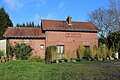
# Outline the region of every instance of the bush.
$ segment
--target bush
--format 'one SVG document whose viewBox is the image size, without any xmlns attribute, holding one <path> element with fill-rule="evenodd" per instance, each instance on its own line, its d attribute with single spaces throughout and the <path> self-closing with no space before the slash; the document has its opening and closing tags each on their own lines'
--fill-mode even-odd
<svg viewBox="0 0 120 80">
<path fill-rule="evenodd" d="M 95 46 L 90 46 L 90 56 L 92 59 L 93 60 L 94 60 L 97 52 L 97 46 L 93 45 Z"/>
<path fill-rule="evenodd" d="M 97 56 L 98 60 L 102 59 L 102 45 L 101 43 L 97 51 Z"/>
<path fill-rule="evenodd" d="M 111 46 L 108 52 L 109 59 L 110 58 L 111 58 L 115 56 L 115 50 L 114 45 L 112 48 Z"/>
<path fill-rule="evenodd" d="M 57 47 L 56 46 L 52 46 L 51 49 L 51 51 L 52 61 L 60 59 L 59 58 L 59 56 L 57 52 Z"/>
<path fill-rule="evenodd" d="M 102 50 L 103 58 L 106 58 L 107 57 L 108 49 L 106 45 L 104 43 L 103 46 Z"/>
<path fill-rule="evenodd" d="M 109 57 L 112 57 L 113 53 L 113 49 L 111 48 L 110 47 L 108 54 Z"/>
<path fill-rule="evenodd" d="M 16 43 L 14 47 L 14 52 L 16 56 L 17 59 L 26 60 L 30 57 L 31 53 L 32 49 L 33 50 L 30 46 L 30 45 L 23 43 L 22 44 Z"/>
<path fill-rule="evenodd" d="M 105 44 L 101 44 L 100 42 L 100 45 L 97 51 L 97 55 L 98 59 L 104 59 L 102 60 L 106 59 L 109 54 L 107 53 L 109 52 L 107 46 Z"/>
<path fill-rule="evenodd" d="M 7 49 L 7 57 L 9 54 L 9 57 L 12 57 L 14 52 L 13 49 L 13 48 L 8 42 Z"/>
<path fill-rule="evenodd" d="M 73 58 L 72 54 L 70 50 L 69 49 L 66 53 L 66 59 L 72 59 Z"/>
<path fill-rule="evenodd" d="M 0 59 L 2 55 L 3 57 L 4 55 L 4 50 L 0 50 Z"/>
<path fill-rule="evenodd" d="M 48 46 L 46 49 L 45 55 L 45 59 L 46 63 L 51 63 L 52 60 L 57 59 L 57 47 L 55 46 Z"/>
<path fill-rule="evenodd" d="M 83 44 L 80 44 L 77 50 L 78 54 L 78 58 L 82 59 L 84 56 L 84 50 L 85 52 Z"/>
<path fill-rule="evenodd" d="M 120 58 L 120 39 L 117 46 L 118 47 L 116 52 L 118 52 L 118 58 Z"/>
<path fill-rule="evenodd" d="M 116 31 L 112 33 L 111 32 L 107 38 L 108 45 L 109 49 L 111 49 L 109 48 L 114 46 L 115 52 L 118 52 L 118 49 L 120 49 L 120 30 Z"/>
<path fill-rule="evenodd" d="M 37 62 L 41 62 L 42 61 L 40 57 L 36 56 L 33 57 L 28 59 L 30 60 L 28 61 Z"/>
</svg>

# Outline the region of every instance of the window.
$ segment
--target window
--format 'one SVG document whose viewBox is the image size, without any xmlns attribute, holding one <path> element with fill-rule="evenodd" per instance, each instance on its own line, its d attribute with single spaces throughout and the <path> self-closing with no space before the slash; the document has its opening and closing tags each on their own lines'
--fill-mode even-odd
<svg viewBox="0 0 120 80">
<path fill-rule="evenodd" d="M 85 50 L 85 57 L 88 57 L 89 55 L 90 47 L 88 46 L 84 46 Z"/>
<path fill-rule="evenodd" d="M 40 46 L 40 49 L 44 49 L 44 45 L 42 43 Z"/>
<path fill-rule="evenodd" d="M 62 45 L 58 45 L 57 47 L 57 51 L 59 54 L 63 54 L 64 52 L 64 46 Z"/>
<path fill-rule="evenodd" d="M 84 46 L 85 48 L 85 52 L 89 53 L 89 51 L 90 47 L 88 46 Z"/>
</svg>

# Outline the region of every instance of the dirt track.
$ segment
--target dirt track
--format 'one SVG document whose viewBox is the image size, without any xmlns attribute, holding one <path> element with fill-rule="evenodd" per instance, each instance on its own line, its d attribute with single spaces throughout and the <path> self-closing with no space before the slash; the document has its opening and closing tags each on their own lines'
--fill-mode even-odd
<svg viewBox="0 0 120 80">
<path fill-rule="evenodd" d="M 101 62 L 97 64 L 95 64 L 96 66 L 103 67 L 110 67 L 119 66 L 120 68 L 120 61 L 118 62 Z"/>
</svg>

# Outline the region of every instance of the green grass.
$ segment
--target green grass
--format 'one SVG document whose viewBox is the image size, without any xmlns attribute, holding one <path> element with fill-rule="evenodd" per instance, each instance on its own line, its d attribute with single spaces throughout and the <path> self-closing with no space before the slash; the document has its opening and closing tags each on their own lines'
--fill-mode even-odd
<svg viewBox="0 0 120 80">
<path fill-rule="evenodd" d="M 9 61 L 4 63 L 0 63 L 0 80 L 119 80 L 120 78 L 120 61 L 106 61 L 102 62 L 94 61 L 96 62 L 88 61 L 83 61 L 79 63 L 67 63 L 51 64 L 46 64 L 43 62 L 35 62 L 25 61 L 17 60 L 15 61 Z M 116 64 L 117 62 L 117 66 Z"/>
</svg>

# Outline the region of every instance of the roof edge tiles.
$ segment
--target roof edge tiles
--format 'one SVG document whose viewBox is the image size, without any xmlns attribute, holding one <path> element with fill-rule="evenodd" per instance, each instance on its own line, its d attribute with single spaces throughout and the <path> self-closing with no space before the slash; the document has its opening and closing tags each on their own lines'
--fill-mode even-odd
<svg viewBox="0 0 120 80">
<path fill-rule="evenodd" d="M 84 22 L 72 21 L 72 17 L 68 17 L 65 22 L 65 20 L 42 20 L 41 23 L 42 30 L 46 31 L 44 30 L 49 31 L 49 30 L 52 31 L 53 29 L 53 31 L 57 30 L 55 31 L 85 31 L 89 32 L 87 31 L 94 32 L 98 32 L 99 30 L 93 23 L 89 22 Z"/>
</svg>

